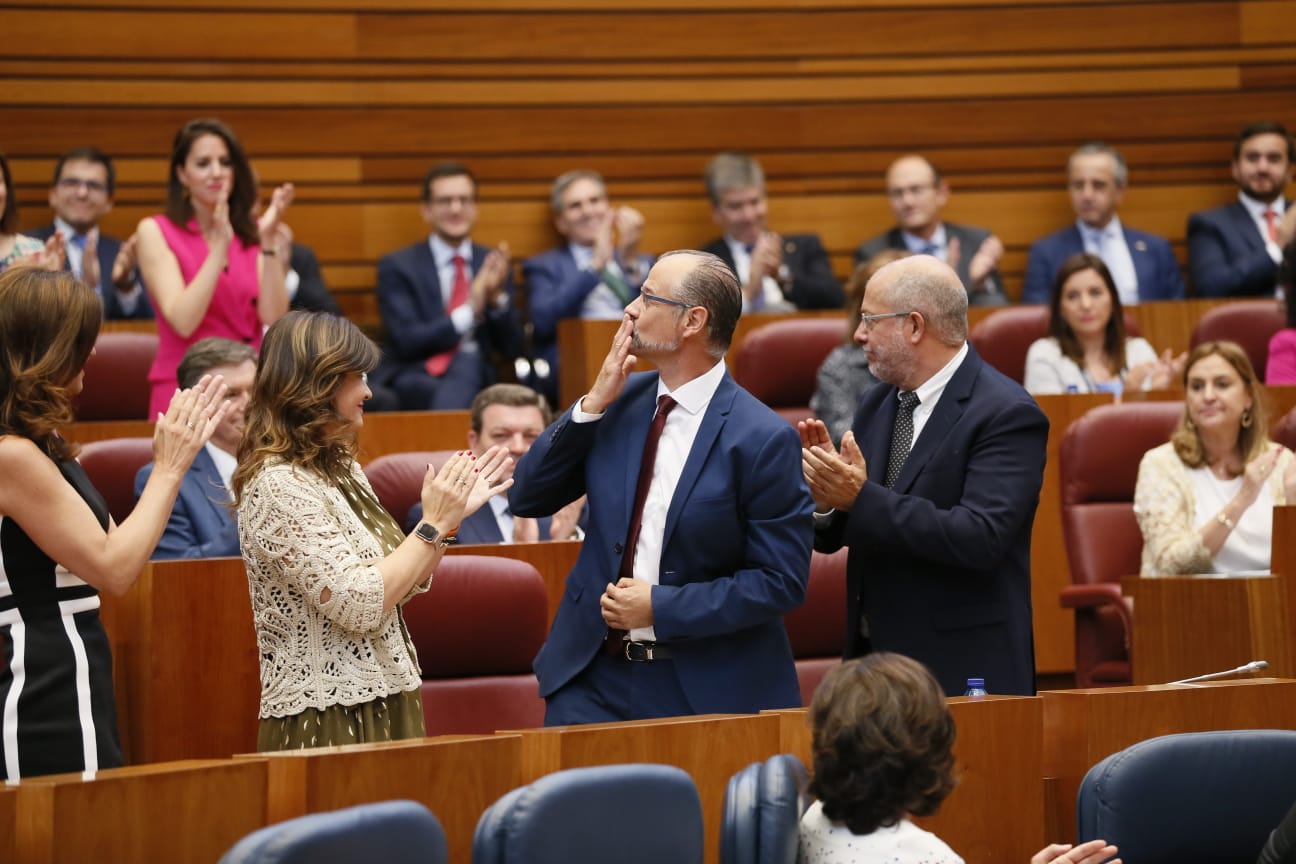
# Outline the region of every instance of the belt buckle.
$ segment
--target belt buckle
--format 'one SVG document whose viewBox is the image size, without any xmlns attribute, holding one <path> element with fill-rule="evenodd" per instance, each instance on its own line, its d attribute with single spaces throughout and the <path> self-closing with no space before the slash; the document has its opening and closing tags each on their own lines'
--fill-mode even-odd
<svg viewBox="0 0 1296 864">
<path fill-rule="evenodd" d="M 627 640 L 624 644 L 624 653 L 626 660 L 633 662 L 647 662 L 653 660 L 653 645 Z"/>
</svg>

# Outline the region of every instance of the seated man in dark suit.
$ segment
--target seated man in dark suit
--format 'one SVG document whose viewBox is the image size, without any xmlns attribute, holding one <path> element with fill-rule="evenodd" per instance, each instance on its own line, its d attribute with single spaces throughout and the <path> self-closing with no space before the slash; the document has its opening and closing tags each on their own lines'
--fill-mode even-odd
<svg viewBox="0 0 1296 864">
<path fill-rule="evenodd" d="M 1030 249 L 1022 298 L 1022 303 L 1049 303 L 1055 277 L 1063 262 L 1075 254 L 1087 252 L 1100 257 L 1107 266 L 1115 282 L 1122 304 L 1128 306 L 1144 301 L 1184 298 L 1184 284 L 1170 244 L 1165 238 L 1125 227 L 1116 212 L 1127 187 L 1128 173 L 1124 157 L 1114 148 L 1099 142 L 1081 145 L 1071 156 L 1068 165 L 1068 189 L 1076 219 L 1074 223 L 1035 242 Z"/>
<path fill-rule="evenodd" d="M 948 696 L 963 694 L 968 677 L 981 677 L 992 693 L 1032 695 L 1035 691 L 1029 545 L 1045 467 L 1048 419 L 1022 387 L 985 363 L 967 342 L 966 295 L 953 269 L 929 256 L 912 256 L 884 266 L 867 283 L 856 337 L 879 384 L 868 390 L 838 452 L 821 421 L 802 421 L 803 469 L 816 503 L 815 548 L 828 553 L 847 545 L 847 658 L 881 650 L 904 654 L 929 666 Z"/>
<path fill-rule="evenodd" d="M 1235 140 L 1232 173 L 1239 190 L 1236 202 L 1190 215 L 1187 228 L 1189 267 L 1194 294 L 1204 297 L 1275 296 L 1283 249 L 1296 235 L 1296 208 L 1283 194 L 1296 166 L 1296 144 L 1287 128 L 1278 122 L 1258 122 L 1245 127 Z"/>
<path fill-rule="evenodd" d="M 230 407 L 203 449 L 199 451 L 184 478 L 164 532 L 152 556 L 154 560 L 237 556 L 241 554 L 236 521 L 228 505 L 231 500 L 229 484 L 237 464 L 237 452 L 244 433 L 244 416 L 256 374 L 256 354 L 252 346 L 233 340 L 214 337 L 198 341 L 186 351 L 176 372 L 180 388 L 192 387 L 205 375 L 220 375 L 224 378 Z M 135 482 L 136 497 L 140 495 L 153 469 L 153 462 L 140 469 Z"/>
<path fill-rule="evenodd" d="M 837 309 L 844 301 L 841 285 L 833 274 L 828 257 L 817 234 L 780 235 L 767 229 L 767 201 L 764 173 L 758 162 L 742 153 L 726 152 L 717 155 L 706 166 L 704 178 L 713 209 L 713 219 L 725 234 L 701 248 L 722 259 L 737 275 L 743 291 L 743 312 L 788 311 L 794 309 Z"/>
<path fill-rule="evenodd" d="M 515 464 L 528 450 L 552 420 L 550 408 L 542 395 L 521 384 L 501 383 L 486 388 L 475 398 L 471 407 L 471 426 L 468 436 L 468 448 L 478 457 L 495 445 L 507 446 Z M 584 497 L 560 509 L 556 515 L 530 518 L 511 515 L 506 496 L 494 496 L 498 503 L 489 503 L 464 519 L 456 533 L 458 544 L 506 543 L 574 539 L 583 536 L 578 523 L 583 520 Z M 421 502 L 411 507 L 406 528 L 411 531 L 421 521 L 423 511 Z"/>
<path fill-rule="evenodd" d="M 94 147 L 83 147 L 66 152 L 57 161 L 49 194 L 50 207 L 55 211 L 54 223 L 27 233 L 32 237 L 47 241 L 55 232 L 61 233 L 65 242 L 66 267 L 102 297 L 105 319 L 147 319 L 153 317 L 151 306 L 137 278 L 134 236 L 124 243 L 99 232 L 98 223 L 112 209 L 115 186 L 115 171 L 111 158 Z"/>
<path fill-rule="evenodd" d="M 427 239 L 384 256 L 378 263 L 376 295 L 386 334 L 386 350 L 397 365 L 391 380 L 406 410 L 465 410 L 479 391 L 493 381 L 492 353 L 510 362 L 520 354 L 522 331 L 512 300 L 513 289 L 508 246 L 502 242 L 495 250 L 473 243 L 470 236 L 477 218 L 476 179 L 465 166 L 448 162 L 429 169 L 422 188 L 422 216 L 433 230 Z"/>
<path fill-rule="evenodd" d="M 557 326 L 560 319 L 619 319 L 625 306 L 633 300 L 655 259 L 639 251 L 645 219 L 636 209 L 626 206 L 612 207 L 602 175 L 590 170 L 574 170 L 557 177 L 551 190 L 550 205 L 556 231 L 566 240 L 565 244 L 525 260 L 522 274 L 526 285 L 535 356 L 549 366 L 550 398 L 556 398 L 557 366 Z"/>
<path fill-rule="evenodd" d="M 1001 305 L 1007 302 L 998 266 L 1003 253 L 1003 243 L 986 229 L 941 221 L 940 212 L 949 199 L 950 188 L 934 164 L 923 156 L 910 154 L 895 160 L 886 172 L 887 199 L 898 223 L 892 229 L 859 245 L 855 253 L 855 264 L 864 263 L 884 249 L 890 248 L 931 255 L 949 264 L 957 273 L 965 288 L 971 305 Z"/>
</svg>

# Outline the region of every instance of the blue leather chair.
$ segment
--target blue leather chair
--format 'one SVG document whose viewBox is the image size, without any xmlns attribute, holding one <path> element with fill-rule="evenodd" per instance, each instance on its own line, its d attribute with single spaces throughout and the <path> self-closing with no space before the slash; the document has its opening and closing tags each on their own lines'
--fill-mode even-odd
<svg viewBox="0 0 1296 864">
<path fill-rule="evenodd" d="M 1296 799 L 1296 731 L 1243 730 L 1177 734 L 1148 739 L 1110 756 L 1090 768 L 1081 784 L 1077 803 L 1078 841 L 1102 838 L 1119 847 L 1120 859 L 1137 864 L 1254 864 L 1267 838 Z"/>
<path fill-rule="evenodd" d="M 721 864 L 796 864 L 799 820 L 811 802 L 806 792 L 808 773 L 800 759 L 790 754 L 778 754 L 765 761 L 753 763 L 735 774 L 728 783 L 724 800 L 721 830 Z"/>
<path fill-rule="evenodd" d="M 615 861 L 619 864 L 700 864 L 703 860 L 703 820 L 699 795 L 691 776 L 676 767 L 652 764 L 625 764 L 563 770 L 546 776 L 529 785 L 509 792 L 484 812 L 478 823 L 473 840 L 472 864 L 573 864 L 577 862 Z"/>
<path fill-rule="evenodd" d="M 312 814 L 266 827 L 244 837 L 221 858 L 220 864 L 349 864 L 371 861 L 387 864 L 448 864 L 449 858 L 445 834 L 436 817 L 424 806 L 414 801 L 398 800 L 362 805 L 336 811 Z"/>
</svg>

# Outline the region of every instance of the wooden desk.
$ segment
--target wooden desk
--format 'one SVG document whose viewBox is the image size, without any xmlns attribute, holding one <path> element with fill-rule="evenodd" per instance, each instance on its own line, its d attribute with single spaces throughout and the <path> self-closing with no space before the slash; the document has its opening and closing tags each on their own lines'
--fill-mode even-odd
<svg viewBox="0 0 1296 864">
<path fill-rule="evenodd" d="M 1056 808 L 1050 819 L 1056 830 L 1051 842 L 1073 842 L 1075 838 L 1075 805 L 1080 782 L 1089 768 L 1107 756 L 1148 738 L 1172 733 L 1251 728 L 1296 729 L 1296 681 L 1277 679 L 1253 679 L 1196 685 L 1167 685 L 1043 692 L 1043 775 L 1056 780 Z"/>
<path fill-rule="evenodd" d="M 577 767 L 642 762 L 674 765 L 688 772 L 697 784 L 703 811 L 707 862 L 718 861 L 720 820 L 725 789 L 731 776 L 747 765 L 780 752 L 780 720 L 773 714 L 755 715 L 714 715 L 501 732 L 522 737 L 523 783 L 529 783 L 553 771 Z"/>
<path fill-rule="evenodd" d="M 520 739 L 514 735 L 479 736 L 454 736 L 242 756 L 235 761 L 254 760 L 268 765 L 268 815 L 271 822 L 368 803 L 396 799 L 416 800 L 431 809 L 446 832 L 451 862 L 469 862 L 475 825 L 486 808 L 510 790 L 522 785 Z"/>
<path fill-rule="evenodd" d="M 267 767 L 264 759 L 240 761 L 192 761 L 104 770 L 91 780 L 83 780 L 80 774 L 66 774 L 22 780 L 17 789 L 16 857 L 4 860 L 50 864 L 137 864 L 141 862 L 214 862 L 243 836 L 267 825 Z"/>
<path fill-rule="evenodd" d="M 16 862 L 18 860 L 16 840 L 18 790 L 16 786 L 0 785 L 0 861 Z"/>
<path fill-rule="evenodd" d="M 969 863 L 1027 862 L 1045 843 L 1044 822 L 1045 817 L 1042 745 L 1042 700 L 1037 697 L 988 696 L 975 699 L 957 697 L 947 700 L 958 731 L 954 751 L 958 784 L 935 816 L 914 820 L 924 828 L 936 834 Z M 766 712 L 780 719 L 781 751 L 796 754 L 809 767 L 813 765 L 811 731 L 803 708 Z"/>
</svg>

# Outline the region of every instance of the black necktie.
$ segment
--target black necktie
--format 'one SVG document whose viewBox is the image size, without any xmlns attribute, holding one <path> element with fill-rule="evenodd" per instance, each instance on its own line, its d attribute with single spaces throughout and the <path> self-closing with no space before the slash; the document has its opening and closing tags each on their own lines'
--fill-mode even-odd
<svg viewBox="0 0 1296 864">
<path fill-rule="evenodd" d="M 899 406 L 893 428 L 893 432 L 886 470 L 884 485 L 889 488 L 893 486 L 911 450 L 914 436 L 913 414 L 920 400 L 916 393 L 901 391 L 899 395 Z"/>
</svg>

